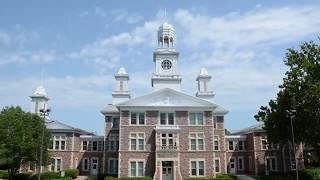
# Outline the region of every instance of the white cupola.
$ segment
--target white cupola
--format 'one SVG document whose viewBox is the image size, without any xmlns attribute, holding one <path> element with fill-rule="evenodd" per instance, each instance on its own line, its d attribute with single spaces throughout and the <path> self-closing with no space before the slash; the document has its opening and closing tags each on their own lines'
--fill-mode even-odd
<svg viewBox="0 0 320 180">
<path fill-rule="evenodd" d="M 198 92 L 196 93 L 196 97 L 203 98 L 201 99 L 209 100 L 213 98 L 214 96 L 214 94 L 212 90 L 210 90 L 209 83 L 212 77 L 208 74 L 208 72 L 205 68 L 201 68 L 200 73 L 197 78 L 196 80 L 198 83 Z"/>
<path fill-rule="evenodd" d="M 158 90 L 164 88 L 169 88 L 174 89 L 179 91 L 181 84 L 181 77 L 178 68 L 179 53 L 175 49 L 175 40 L 176 40 L 174 27 L 165 21 L 158 29 L 158 47 L 153 56 L 153 60 L 155 64 L 155 71 L 152 76 L 151 83 L 154 90 Z"/>
<path fill-rule="evenodd" d="M 129 76 L 124 67 L 121 67 L 118 71 L 116 75 L 115 73 L 116 85 L 114 91 L 112 92 L 112 96 L 113 104 L 117 104 L 125 101 L 130 99 L 130 94 L 128 88 L 128 86 Z"/>
<path fill-rule="evenodd" d="M 166 22 L 164 22 L 158 29 L 158 48 L 166 48 L 173 49 L 175 45 L 175 31 L 172 25 Z"/>
<path fill-rule="evenodd" d="M 40 109 L 46 109 L 50 108 L 48 106 L 49 97 L 47 95 L 45 88 L 42 86 L 38 86 L 34 93 L 34 94 L 30 96 L 31 100 L 31 113 L 41 114 L 40 113 Z"/>
</svg>

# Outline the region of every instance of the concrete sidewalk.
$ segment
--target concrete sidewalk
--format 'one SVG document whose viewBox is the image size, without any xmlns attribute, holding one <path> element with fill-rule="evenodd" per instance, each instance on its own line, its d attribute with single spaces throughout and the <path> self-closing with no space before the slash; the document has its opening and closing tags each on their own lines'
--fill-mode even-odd
<svg viewBox="0 0 320 180">
<path fill-rule="evenodd" d="M 256 179 L 246 175 L 236 175 L 239 179 L 240 180 L 256 180 Z"/>
</svg>

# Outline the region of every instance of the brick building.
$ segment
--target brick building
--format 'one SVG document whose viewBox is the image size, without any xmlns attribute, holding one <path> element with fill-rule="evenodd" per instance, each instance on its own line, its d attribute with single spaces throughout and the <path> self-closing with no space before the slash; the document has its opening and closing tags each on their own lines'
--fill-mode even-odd
<svg viewBox="0 0 320 180">
<path fill-rule="evenodd" d="M 261 124 L 238 131 L 225 136 L 224 116 L 229 112 L 221 106 L 213 102 L 214 93 L 210 88 L 211 77 L 205 68 L 201 69 L 199 75 L 195 78 L 199 89 L 194 96 L 186 94 L 180 87 L 182 79 L 178 69 L 179 53 L 175 48 L 175 29 L 169 23 L 163 23 L 158 30 L 158 47 L 153 54 L 153 61 L 155 65 L 155 69 L 151 79 L 152 92 L 139 97 L 131 98 L 129 87 L 129 75 L 123 67 L 115 74 L 116 86 L 112 94 L 112 102 L 100 111 L 105 116 L 105 136 L 97 136 L 92 133 L 66 125 L 58 121 L 47 120 L 47 127 L 52 131 L 52 147 L 50 151 L 53 158 L 52 164 L 47 167 L 43 167 L 43 171 L 56 171 L 74 168 L 79 168 L 80 174 L 93 175 L 100 173 L 116 176 L 151 176 L 157 180 L 181 180 L 190 177 L 203 177 L 214 176 L 219 173 L 245 174 L 265 174 L 287 172 L 292 170 L 292 149 L 288 144 L 283 146 L 268 144 L 266 136 Z M 47 108 L 48 98 L 43 87 L 39 87 L 32 97 L 32 112 L 39 113 L 40 108 Z M 301 160 L 300 167 L 303 167 L 302 148 L 296 154 Z"/>
</svg>

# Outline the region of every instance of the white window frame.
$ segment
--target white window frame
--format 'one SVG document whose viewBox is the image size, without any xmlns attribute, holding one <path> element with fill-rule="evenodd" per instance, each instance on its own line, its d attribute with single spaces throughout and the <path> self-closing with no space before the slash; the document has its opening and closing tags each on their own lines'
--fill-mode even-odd
<svg viewBox="0 0 320 180">
<path fill-rule="evenodd" d="M 119 149 L 119 135 L 115 134 L 111 134 L 108 139 L 107 141 L 108 145 L 107 151 L 111 151 L 114 152 L 114 151 L 118 151 Z M 114 148 L 112 151 L 111 147 L 111 141 L 114 141 Z"/>
<path fill-rule="evenodd" d="M 244 169 L 244 157 L 243 156 L 239 156 L 238 158 L 237 156 L 237 167 L 239 171 L 243 171 Z M 242 168 L 240 168 L 239 158 L 240 159 L 242 160 L 241 166 L 242 164 Z"/>
<path fill-rule="evenodd" d="M 221 163 L 220 158 L 215 158 L 214 161 L 214 172 L 216 173 L 220 173 L 221 171 Z M 219 161 L 218 168 L 219 166 L 219 171 L 216 171 L 216 161 Z"/>
<path fill-rule="evenodd" d="M 163 147 L 174 147 L 176 146 L 176 142 L 174 136 L 176 135 L 173 133 L 160 133 L 160 146 Z M 163 143 L 162 145 L 162 140 L 165 140 L 166 142 L 165 146 Z M 172 140 L 172 146 L 170 145 L 169 140 Z M 167 137 L 162 137 L 162 134 L 165 134 L 166 136 Z M 172 137 L 169 137 L 169 134 L 172 134 Z"/>
<path fill-rule="evenodd" d="M 218 117 L 214 115 L 213 116 L 213 121 L 214 129 L 217 129 L 218 126 L 216 125 L 218 125 L 217 122 Z"/>
<path fill-rule="evenodd" d="M 120 116 L 112 116 L 111 118 L 112 124 L 112 128 L 115 129 L 119 129 L 120 125 Z M 114 119 L 115 119 L 118 118 L 118 127 L 114 127 Z"/>
<path fill-rule="evenodd" d="M 60 170 L 58 171 L 62 171 L 63 169 L 63 162 L 62 157 L 56 157 L 52 158 L 54 160 L 54 164 L 50 164 L 49 167 L 49 171 L 52 171 L 52 165 L 54 165 L 54 169 L 53 172 L 58 172 L 57 168 L 58 166 L 57 165 L 57 161 L 60 160 Z"/>
<path fill-rule="evenodd" d="M 170 112 L 162 111 L 164 112 L 159 112 L 158 116 L 159 114 L 159 120 L 158 121 L 160 126 L 169 126 L 176 125 L 176 113 L 174 112 Z M 166 124 L 161 124 L 161 115 L 162 113 L 166 114 Z M 172 113 L 173 115 L 173 124 L 169 124 L 169 117 L 168 119 L 169 116 L 167 115 Z"/>
<path fill-rule="evenodd" d="M 190 159 L 189 162 L 189 176 L 192 177 L 205 177 L 206 175 L 206 163 L 205 159 Z M 204 168 L 203 166 L 204 170 L 203 168 L 204 173 L 203 175 L 199 175 L 199 162 L 203 162 L 204 164 Z M 196 175 L 192 175 L 192 162 L 196 162 Z"/>
<path fill-rule="evenodd" d="M 82 170 L 85 171 L 89 171 L 90 167 L 89 169 L 89 165 L 90 163 L 89 158 L 83 158 L 82 163 Z M 87 168 L 85 168 L 85 160 L 87 160 Z"/>
<path fill-rule="evenodd" d="M 66 151 L 67 147 L 67 136 L 65 135 L 53 135 L 53 149 L 51 150 L 58 151 Z M 62 143 L 60 142 L 64 141 L 64 149 L 61 149 L 62 146 L 61 145 Z M 56 141 L 57 141 L 59 142 L 58 149 L 56 149 Z"/>
<path fill-rule="evenodd" d="M 190 132 L 189 135 L 189 150 L 191 151 L 205 151 L 205 137 L 204 132 Z M 195 135 L 196 144 L 196 148 L 197 149 L 193 150 L 192 147 L 191 139 L 195 139 L 192 137 L 191 137 L 194 133 Z M 203 149 L 199 149 L 199 139 L 203 139 Z M 202 136 L 202 138 L 199 137 L 200 133 Z"/>
<path fill-rule="evenodd" d="M 130 132 L 129 137 L 129 150 L 132 151 L 144 151 L 146 147 L 146 143 L 145 134 L 144 132 Z M 143 147 L 143 149 L 141 150 L 139 150 L 139 139 L 142 139 L 144 140 Z M 134 139 L 135 139 L 136 143 L 136 149 L 132 149 L 131 146 L 131 140 Z M 143 134 L 143 138 L 140 138 L 139 135 L 139 134 Z M 136 137 L 134 138 L 133 139 L 132 134 L 136 134 Z"/>
<path fill-rule="evenodd" d="M 88 141 L 84 140 L 81 140 L 81 151 L 84 152 L 88 151 L 88 147 L 89 145 Z M 86 150 L 83 149 L 84 146 L 83 145 L 84 142 L 86 142 Z"/>
<path fill-rule="evenodd" d="M 203 110 L 202 112 L 192 112 L 194 111 L 188 113 L 188 115 L 189 125 L 194 126 L 205 125 L 205 118 Z M 191 124 L 191 118 L 190 120 L 191 114 L 194 114 L 195 116 L 195 124 Z M 199 122 L 197 114 L 201 114 L 202 116 L 202 124 L 199 124 Z"/>
<path fill-rule="evenodd" d="M 138 111 L 133 111 L 129 113 L 130 118 L 129 119 L 129 124 L 132 125 L 146 125 L 146 112 Z M 136 113 L 136 124 L 132 124 L 131 121 L 132 113 Z M 144 123 L 142 124 L 140 124 L 139 117 L 140 113 L 141 115 L 143 112 L 144 116 Z"/>
<path fill-rule="evenodd" d="M 108 161 L 108 174 L 110 174 L 114 175 L 118 174 L 118 161 L 119 163 L 118 158 L 109 158 Z M 111 161 L 114 161 L 114 171 L 116 172 L 111 172 L 110 169 L 111 171 Z"/>
<path fill-rule="evenodd" d="M 213 150 L 217 151 L 221 150 L 220 149 L 220 136 L 216 135 L 214 135 L 213 149 Z M 218 149 L 217 150 L 215 149 L 216 145 L 215 144 L 216 140 L 218 142 L 218 146 L 217 144 Z M 217 140 L 216 139 L 217 136 Z"/>
<path fill-rule="evenodd" d="M 270 169 L 268 170 L 276 172 L 277 170 L 278 172 L 278 164 L 277 157 L 275 156 L 266 156 L 265 161 L 265 165 L 267 170 L 267 161 L 269 158 L 270 162 Z M 275 161 L 275 169 L 272 169 L 272 159 L 276 160 Z"/>
<path fill-rule="evenodd" d="M 129 159 L 128 164 L 129 162 L 128 168 L 129 166 L 128 171 L 129 178 L 130 177 L 141 177 L 145 176 L 146 164 L 144 159 Z M 131 162 L 134 162 L 136 165 L 136 170 L 135 168 L 136 173 L 135 171 L 136 175 L 134 176 L 132 176 L 131 171 Z M 143 164 L 143 172 L 142 176 L 139 176 L 139 162 L 142 162 Z"/>
<path fill-rule="evenodd" d="M 234 141 L 228 141 L 228 151 L 234 151 L 235 149 L 235 145 Z M 232 147 L 234 148 L 230 149 L 230 142 L 232 142 Z"/>
<path fill-rule="evenodd" d="M 237 150 L 240 151 L 245 151 L 245 141 L 241 140 L 239 140 L 237 146 Z M 240 145 L 239 147 L 240 142 L 242 142 L 242 150 L 239 149 Z"/>
</svg>

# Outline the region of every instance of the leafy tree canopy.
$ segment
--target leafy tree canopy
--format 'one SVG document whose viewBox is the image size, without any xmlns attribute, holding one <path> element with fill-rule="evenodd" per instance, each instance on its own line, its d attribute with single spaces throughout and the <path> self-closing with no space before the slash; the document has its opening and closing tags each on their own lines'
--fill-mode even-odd
<svg viewBox="0 0 320 180">
<path fill-rule="evenodd" d="M 50 135 L 49 131 L 45 127 L 45 125 L 43 121 L 38 115 L 24 112 L 20 107 L 5 107 L 0 114 L 0 159 L 2 163 L 5 163 L 5 165 L 8 169 L 10 176 L 14 176 L 14 175 L 24 163 L 31 162 L 39 164 L 39 158 L 41 143 L 42 133 L 44 134 L 43 143 L 43 164 L 47 164 L 49 159 L 48 152 L 47 151 L 50 139 Z"/>
<path fill-rule="evenodd" d="M 319 150 L 320 142 L 320 63 L 320 45 L 313 42 L 306 42 L 301 44 L 297 50 L 293 49 L 288 49 L 284 62 L 288 69 L 283 80 L 283 84 L 279 86 L 280 90 L 277 95 L 276 99 L 270 100 L 267 106 L 262 106 L 259 111 L 255 116 L 256 120 L 263 121 L 265 125 L 264 129 L 266 130 L 269 141 L 275 143 L 284 143 L 291 139 L 291 134 L 290 117 L 293 121 L 294 132 L 297 142 L 302 142 L 312 146 Z"/>
</svg>

